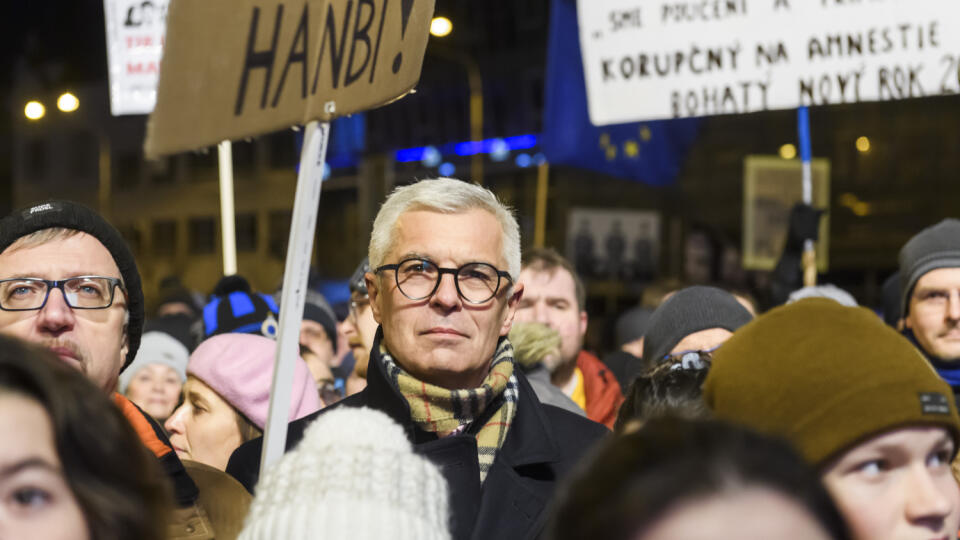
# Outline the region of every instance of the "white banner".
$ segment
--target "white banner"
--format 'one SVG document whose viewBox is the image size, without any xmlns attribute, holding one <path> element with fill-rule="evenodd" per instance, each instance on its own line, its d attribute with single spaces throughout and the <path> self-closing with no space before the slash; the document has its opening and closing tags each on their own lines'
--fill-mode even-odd
<svg viewBox="0 0 960 540">
<path fill-rule="evenodd" d="M 112 115 L 137 114 L 150 114 L 154 109 L 160 61 L 163 47 L 168 0 L 104 0 L 111 109 Z"/>
<path fill-rule="evenodd" d="M 960 0 L 709 0 L 685 1 L 639 0 L 578 0 L 578 20 L 591 123 L 601 125 L 658 119 L 743 113 L 810 106 L 960 94 Z"/>
</svg>

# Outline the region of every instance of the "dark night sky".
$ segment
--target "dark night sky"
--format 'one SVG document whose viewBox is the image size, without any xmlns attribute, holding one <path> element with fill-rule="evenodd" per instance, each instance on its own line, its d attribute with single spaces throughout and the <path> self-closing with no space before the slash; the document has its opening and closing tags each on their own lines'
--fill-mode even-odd
<svg viewBox="0 0 960 540">
<path fill-rule="evenodd" d="M 28 0 L 7 2 L 5 11 L 2 34 L 5 42 L 1 48 L 3 57 L 2 84 L 5 95 L 9 92 L 17 66 L 23 61 L 25 66 L 41 85 L 55 88 L 105 79 L 106 69 L 103 5 L 99 0 L 57 1 Z M 40 66 L 58 66 L 44 69 Z"/>
</svg>

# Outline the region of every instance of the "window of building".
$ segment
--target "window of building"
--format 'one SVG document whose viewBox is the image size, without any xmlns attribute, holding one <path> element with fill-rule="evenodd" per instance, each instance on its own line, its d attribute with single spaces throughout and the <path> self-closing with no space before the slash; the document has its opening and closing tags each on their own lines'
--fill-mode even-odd
<svg viewBox="0 0 960 540">
<path fill-rule="evenodd" d="M 146 161 L 147 172 L 151 182 L 157 184 L 168 184 L 173 183 L 175 179 L 174 168 L 174 162 L 172 158 L 163 157 L 155 160 Z"/>
<path fill-rule="evenodd" d="M 189 155 L 188 177 L 190 182 L 197 183 L 218 180 L 218 157 L 216 148 L 203 152 L 195 152 Z"/>
<path fill-rule="evenodd" d="M 271 168 L 290 168 L 295 167 L 299 159 L 294 132 L 291 130 L 287 130 L 269 135 L 270 165 Z"/>
<path fill-rule="evenodd" d="M 69 173 L 73 176 L 84 179 L 96 177 L 98 173 L 99 161 L 99 142 L 95 135 L 87 131 L 76 131 L 70 134 L 69 165 L 70 168 Z"/>
<path fill-rule="evenodd" d="M 173 220 L 163 220 L 154 222 L 151 227 L 151 242 L 152 252 L 156 255 L 166 256 L 176 254 L 177 223 Z"/>
<path fill-rule="evenodd" d="M 30 141 L 26 144 L 25 153 L 25 161 L 26 175 L 31 179 L 43 179 L 46 174 L 46 141 L 42 139 L 38 138 Z"/>
<path fill-rule="evenodd" d="M 284 260 L 285 258 L 292 218 L 290 211 L 275 211 L 270 213 L 268 223 L 269 245 L 269 251 L 270 255 L 280 260 Z"/>
<path fill-rule="evenodd" d="M 135 257 L 138 256 L 142 253 L 142 238 L 139 230 L 134 225 L 119 225 L 117 228 L 128 245 Z"/>
<path fill-rule="evenodd" d="M 199 218 L 191 218 L 188 224 L 189 242 L 188 240 L 189 252 L 192 254 L 208 254 L 216 252 L 216 220 L 212 217 L 201 217 Z"/>
<path fill-rule="evenodd" d="M 116 162 L 116 174 L 114 182 L 118 190 L 125 190 L 134 188 L 139 185 L 140 181 L 142 160 L 139 152 L 126 152 L 119 155 Z"/>
<path fill-rule="evenodd" d="M 237 251 L 244 252 L 251 252 L 256 251 L 257 245 L 257 218 L 256 214 L 251 213 L 247 214 L 236 214 L 236 245 Z"/>
</svg>

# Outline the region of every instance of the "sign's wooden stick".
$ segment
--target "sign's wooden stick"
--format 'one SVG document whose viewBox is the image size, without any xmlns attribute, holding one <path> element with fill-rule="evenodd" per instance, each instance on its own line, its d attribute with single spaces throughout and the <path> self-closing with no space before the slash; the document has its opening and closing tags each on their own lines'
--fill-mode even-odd
<svg viewBox="0 0 960 540">
<path fill-rule="evenodd" d="M 223 274 L 227 276 L 236 274 L 238 271 L 236 249 L 235 220 L 234 193 L 234 182 L 232 162 L 232 144 L 228 139 L 218 144 L 221 215 L 221 234 L 223 258 Z"/>
<path fill-rule="evenodd" d="M 802 168 L 802 199 L 804 204 L 811 205 L 813 195 L 811 162 L 812 154 L 810 137 L 809 112 L 807 106 L 800 106 L 798 110 L 798 131 Z M 816 253 L 813 241 L 808 239 L 805 242 L 802 260 L 804 287 L 816 285 L 817 272 L 816 267 Z"/>
</svg>

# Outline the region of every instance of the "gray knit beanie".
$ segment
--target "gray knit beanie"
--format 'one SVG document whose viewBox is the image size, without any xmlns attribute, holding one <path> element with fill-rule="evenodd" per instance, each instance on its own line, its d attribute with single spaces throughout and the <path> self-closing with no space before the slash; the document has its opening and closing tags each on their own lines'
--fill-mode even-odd
<svg viewBox="0 0 960 540">
<path fill-rule="evenodd" d="M 617 319 L 615 327 L 615 342 L 617 347 L 621 347 L 625 344 L 643 338 L 654 310 L 643 306 L 636 306 L 626 311 Z"/>
<path fill-rule="evenodd" d="M 685 337 L 696 332 L 713 328 L 721 328 L 733 332 L 751 320 L 752 316 L 730 293 L 714 287 L 704 286 L 693 286 L 678 291 L 656 309 L 648 322 L 644 344 L 643 363 L 644 369 L 650 369 L 663 359 Z"/>
<path fill-rule="evenodd" d="M 168 366 L 176 372 L 181 383 L 186 380 L 186 368 L 190 353 L 186 346 L 177 339 L 166 333 L 158 331 L 151 331 L 143 334 L 138 352 L 133 362 L 120 375 L 118 382 L 119 393 L 125 393 L 133 377 L 143 368 L 151 364 L 159 364 Z"/>
<path fill-rule="evenodd" d="M 899 254 L 899 267 L 901 284 L 900 317 L 906 317 L 909 305 L 909 299 L 917 282 L 924 274 L 939 268 L 960 267 L 960 220 L 954 219 L 946 219 L 923 230 L 908 241 L 902 248 Z"/>
<path fill-rule="evenodd" d="M 256 493 L 239 540 L 324 540 L 328 539 L 375 540 L 449 540 L 448 517 L 448 486 L 438 468 L 424 457 L 415 454 L 402 428 L 383 413 L 369 408 L 340 407 L 321 415 L 309 425 L 299 445 L 268 469 L 256 488 Z"/>
</svg>

